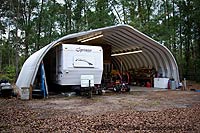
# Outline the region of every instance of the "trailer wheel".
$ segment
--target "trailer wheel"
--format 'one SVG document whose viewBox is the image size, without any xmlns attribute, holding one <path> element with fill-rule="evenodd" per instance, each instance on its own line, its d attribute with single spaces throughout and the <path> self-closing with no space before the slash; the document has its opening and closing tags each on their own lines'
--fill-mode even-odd
<svg viewBox="0 0 200 133">
<path fill-rule="evenodd" d="M 128 85 L 126 85 L 126 92 L 130 92 L 130 86 Z"/>
<path fill-rule="evenodd" d="M 77 95 L 81 95 L 82 89 L 81 91 L 81 86 L 73 86 L 71 87 L 72 91 L 75 91 Z"/>
<path fill-rule="evenodd" d="M 98 91 L 98 95 L 102 95 L 103 93 L 101 89 L 99 90 Z"/>
<path fill-rule="evenodd" d="M 113 87 L 113 89 L 115 92 L 119 92 L 121 89 L 122 88 L 118 85 L 117 85 Z"/>
<path fill-rule="evenodd" d="M 92 98 L 92 89 L 88 91 L 88 98 Z"/>
</svg>

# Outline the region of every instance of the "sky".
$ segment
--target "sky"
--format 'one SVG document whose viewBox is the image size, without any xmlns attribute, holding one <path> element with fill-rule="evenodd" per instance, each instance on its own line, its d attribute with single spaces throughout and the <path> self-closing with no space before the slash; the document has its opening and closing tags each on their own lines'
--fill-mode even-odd
<svg viewBox="0 0 200 133">
<path fill-rule="evenodd" d="M 60 3 L 64 4 L 64 0 L 55 0 L 59 3 Z"/>
</svg>

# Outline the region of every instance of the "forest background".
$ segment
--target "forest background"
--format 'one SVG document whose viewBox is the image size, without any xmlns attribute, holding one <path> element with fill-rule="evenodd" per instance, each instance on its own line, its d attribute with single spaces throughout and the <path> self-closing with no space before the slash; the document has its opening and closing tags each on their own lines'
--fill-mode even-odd
<svg viewBox="0 0 200 133">
<path fill-rule="evenodd" d="M 6 78 L 12 82 L 15 81 L 24 62 L 30 55 L 49 43 L 63 36 L 73 33 L 109 26 L 120 24 L 128 24 L 156 40 L 167 47 L 173 54 L 177 61 L 179 67 L 180 77 L 200 82 L 200 0 L 0 0 L 0 75 L 0 79 Z"/>
</svg>

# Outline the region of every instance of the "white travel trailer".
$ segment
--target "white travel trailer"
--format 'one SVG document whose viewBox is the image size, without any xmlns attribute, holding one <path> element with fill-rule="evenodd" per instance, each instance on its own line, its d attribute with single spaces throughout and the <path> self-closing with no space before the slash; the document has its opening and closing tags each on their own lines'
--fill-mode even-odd
<svg viewBox="0 0 200 133">
<path fill-rule="evenodd" d="M 52 77 L 53 77 L 54 84 L 55 83 L 61 85 L 82 85 L 81 78 L 92 78 L 91 81 L 91 85 L 97 84 L 101 84 L 101 81 L 103 69 L 103 51 L 101 47 L 99 46 L 78 45 L 76 45 L 78 44 L 63 44 L 56 47 L 56 68 L 55 72 Z"/>
</svg>

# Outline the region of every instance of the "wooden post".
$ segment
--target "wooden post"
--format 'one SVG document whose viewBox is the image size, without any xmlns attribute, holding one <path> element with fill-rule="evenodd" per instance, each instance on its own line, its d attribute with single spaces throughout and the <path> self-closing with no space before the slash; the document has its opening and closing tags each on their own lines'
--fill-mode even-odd
<svg viewBox="0 0 200 133">
<path fill-rule="evenodd" d="M 32 100 L 32 94 L 33 86 L 31 84 L 30 87 L 29 92 L 30 90 L 29 95 L 29 99 Z"/>
<path fill-rule="evenodd" d="M 187 90 L 187 88 L 186 79 L 184 77 L 183 86 L 183 90 Z"/>
</svg>

